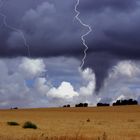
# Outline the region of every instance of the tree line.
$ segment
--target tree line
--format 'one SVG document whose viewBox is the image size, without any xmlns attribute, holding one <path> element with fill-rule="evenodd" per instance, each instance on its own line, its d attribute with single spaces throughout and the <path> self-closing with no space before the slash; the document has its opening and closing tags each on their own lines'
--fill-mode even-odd
<svg viewBox="0 0 140 140">
<path fill-rule="evenodd" d="M 137 100 L 129 99 L 128 100 L 124 99 L 125 100 L 118 100 L 112 104 L 112 106 L 116 106 L 125 105 L 138 105 L 138 101 Z M 78 103 L 80 104 L 75 104 L 75 107 L 88 107 L 88 103 Z M 107 103 L 103 103 L 99 102 L 98 104 L 97 102 L 97 107 L 108 106 L 109 106 L 111 105 Z M 68 107 L 66 108 L 70 107 L 72 107 L 68 104 L 63 106 L 64 107 Z"/>
<path fill-rule="evenodd" d="M 88 103 L 78 103 L 80 104 L 75 104 L 75 107 L 88 107 Z M 68 104 L 63 106 L 64 108 L 67 107 L 72 107 Z"/>
<path fill-rule="evenodd" d="M 137 105 L 138 103 L 138 101 L 137 100 L 129 99 L 128 100 L 124 99 L 125 100 L 118 100 L 112 104 L 112 106 L 116 106 L 127 105 Z M 98 103 L 97 106 L 110 106 L 110 104 L 104 103 Z"/>
</svg>

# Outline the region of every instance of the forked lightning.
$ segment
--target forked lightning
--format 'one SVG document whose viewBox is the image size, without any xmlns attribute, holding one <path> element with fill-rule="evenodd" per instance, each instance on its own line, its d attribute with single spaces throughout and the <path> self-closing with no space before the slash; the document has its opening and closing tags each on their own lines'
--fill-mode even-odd
<svg viewBox="0 0 140 140">
<path fill-rule="evenodd" d="M 88 32 L 87 32 L 83 35 L 81 37 L 82 42 L 85 47 L 84 52 L 84 57 L 82 58 L 82 62 L 80 68 L 82 69 L 84 65 L 86 57 L 87 57 L 87 54 L 88 46 L 86 42 L 85 38 L 91 31 L 92 33 L 92 28 L 88 25 L 83 22 L 79 17 L 80 13 L 78 10 L 78 5 L 79 7 L 80 0 L 77 0 L 77 2 L 75 6 L 75 10 L 76 14 L 75 18 L 79 21 L 81 25 L 82 25 L 88 29 Z"/>
<path fill-rule="evenodd" d="M 3 23 L 5 26 L 5 27 L 9 28 L 9 29 L 14 31 L 18 33 L 19 33 L 19 34 L 21 37 L 23 41 L 25 47 L 27 48 L 28 52 L 28 57 L 32 56 L 30 54 L 30 49 L 29 44 L 28 44 L 24 34 L 21 30 L 11 26 L 7 23 L 7 16 L 4 14 L 0 12 L 0 16 L 4 17 L 3 18 Z M 0 9 L 3 5 L 4 3 L 5 2 L 1 0 L 0 3 Z"/>
</svg>

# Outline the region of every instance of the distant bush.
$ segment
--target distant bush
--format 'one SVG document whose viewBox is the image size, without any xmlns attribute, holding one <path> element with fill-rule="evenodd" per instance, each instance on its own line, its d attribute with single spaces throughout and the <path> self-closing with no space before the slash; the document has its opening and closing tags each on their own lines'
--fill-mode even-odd
<svg viewBox="0 0 140 140">
<path fill-rule="evenodd" d="M 69 104 L 67 105 L 62 106 L 65 107 L 69 108 L 71 106 Z"/>
<path fill-rule="evenodd" d="M 6 123 L 9 125 L 14 126 L 20 125 L 19 124 L 19 123 L 12 121 Z"/>
<path fill-rule="evenodd" d="M 90 119 L 88 117 L 87 122 L 90 122 Z"/>
<path fill-rule="evenodd" d="M 26 128 L 37 129 L 37 128 L 36 124 L 33 123 L 29 121 L 28 121 L 24 123 L 23 128 Z"/>
<path fill-rule="evenodd" d="M 109 104 L 105 103 L 97 103 L 97 105 L 98 107 L 103 106 L 111 106 Z"/>
<path fill-rule="evenodd" d="M 78 103 L 80 104 L 76 104 L 75 107 L 88 107 L 88 103 Z"/>
<path fill-rule="evenodd" d="M 135 122 L 135 120 L 131 119 L 129 119 L 128 122 Z"/>
<path fill-rule="evenodd" d="M 17 107 L 13 107 L 15 108 L 11 107 L 10 109 L 13 110 L 17 110 L 19 108 Z"/>
<path fill-rule="evenodd" d="M 137 105 L 139 103 L 137 101 L 132 99 L 127 99 L 129 100 L 117 100 L 114 104 L 113 102 L 113 106 L 122 105 Z"/>
<path fill-rule="evenodd" d="M 70 107 L 69 103 L 67 106 L 68 107 Z"/>
<path fill-rule="evenodd" d="M 88 103 L 84 103 L 84 107 L 88 107 Z"/>
</svg>

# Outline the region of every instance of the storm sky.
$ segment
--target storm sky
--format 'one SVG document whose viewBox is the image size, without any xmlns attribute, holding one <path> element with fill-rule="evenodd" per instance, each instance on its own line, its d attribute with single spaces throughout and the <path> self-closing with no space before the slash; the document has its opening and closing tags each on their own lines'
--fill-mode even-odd
<svg viewBox="0 0 140 140">
<path fill-rule="evenodd" d="M 89 48 L 83 69 L 79 70 L 84 49 L 80 36 L 87 32 L 87 29 L 74 19 L 75 15 L 74 7 L 77 1 L 75 0 L 1 0 L 0 3 L 0 66 L 0 73 L 2 76 L 0 79 L 0 107 L 19 106 L 25 106 L 25 104 L 31 106 L 45 106 L 62 105 L 65 103 L 74 103 L 84 101 L 93 104 L 101 100 L 111 103 L 118 98 L 129 98 L 129 97 L 140 100 L 140 65 L 140 38 L 140 0 L 90 0 L 81 0 L 78 9 L 80 12 L 80 17 L 83 22 L 91 26 L 93 31 L 85 38 Z M 19 29 L 22 31 L 29 46 L 31 57 L 28 59 L 28 50 L 20 33 L 15 30 L 8 27 L 8 26 Z M 3 13 L 6 17 L 7 26 L 5 27 Z M 22 86 L 21 90 L 18 86 Z"/>
</svg>

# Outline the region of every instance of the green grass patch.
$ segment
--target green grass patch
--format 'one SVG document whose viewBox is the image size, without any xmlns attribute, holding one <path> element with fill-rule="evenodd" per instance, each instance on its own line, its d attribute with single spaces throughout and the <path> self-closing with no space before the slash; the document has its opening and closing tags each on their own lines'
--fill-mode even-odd
<svg viewBox="0 0 140 140">
<path fill-rule="evenodd" d="M 28 121 L 24 123 L 23 128 L 26 128 L 37 129 L 37 125 L 29 121 Z"/>
<path fill-rule="evenodd" d="M 14 121 L 11 121 L 6 123 L 11 126 L 18 126 L 20 124 Z"/>
</svg>

